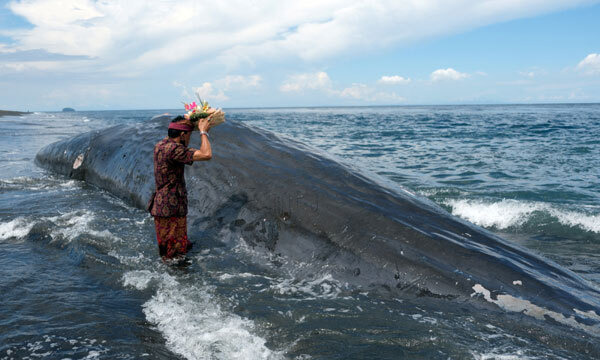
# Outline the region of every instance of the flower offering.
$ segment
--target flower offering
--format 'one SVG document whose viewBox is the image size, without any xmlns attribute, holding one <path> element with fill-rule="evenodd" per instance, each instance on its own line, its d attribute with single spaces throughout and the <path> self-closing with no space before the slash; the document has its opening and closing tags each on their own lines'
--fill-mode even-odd
<svg viewBox="0 0 600 360">
<path fill-rule="evenodd" d="M 190 120 L 195 127 L 199 120 L 207 117 L 214 113 L 210 120 L 211 127 L 218 125 L 225 122 L 225 113 L 221 109 L 217 109 L 211 108 L 207 101 L 201 99 L 199 95 L 200 94 L 196 94 L 198 98 L 199 104 L 194 101 L 190 103 L 184 103 L 184 107 Z"/>
</svg>

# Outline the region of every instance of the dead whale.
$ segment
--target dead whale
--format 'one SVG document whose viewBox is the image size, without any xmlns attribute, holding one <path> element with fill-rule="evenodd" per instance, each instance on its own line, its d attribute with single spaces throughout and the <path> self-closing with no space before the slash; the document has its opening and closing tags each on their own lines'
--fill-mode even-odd
<svg viewBox="0 0 600 360">
<path fill-rule="evenodd" d="M 388 291 L 449 300 L 474 302 L 526 314 L 538 319 L 559 322 L 596 335 L 600 334 L 600 291 L 572 272 L 507 241 L 483 229 L 453 216 L 434 204 L 372 174 L 367 175 L 309 146 L 236 122 L 230 121 L 212 130 L 213 160 L 186 169 L 186 178 L 189 195 L 189 226 L 192 233 L 196 228 L 204 231 L 227 228 L 236 234 L 236 239 L 284 258 L 299 259 L 316 267 L 326 267 L 336 276 L 359 287 L 379 287 Z M 167 115 L 134 125 L 114 127 L 87 133 L 46 146 L 36 156 L 37 164 L 52 171 L 83 180 L 109 191 L 137 207 L 144 208 L 154 186 L 152 159 L 153 145 L 166 134 Z"/>
</svg>

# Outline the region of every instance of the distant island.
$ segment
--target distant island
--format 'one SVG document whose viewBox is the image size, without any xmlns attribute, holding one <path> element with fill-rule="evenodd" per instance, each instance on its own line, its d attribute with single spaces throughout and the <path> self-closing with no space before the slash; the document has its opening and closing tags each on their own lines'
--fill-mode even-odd
<svg viewBox="0 0 600 360">
<path fill-rule="evenodd" d="M 11 111 L 4 110 L 0 110 L 0 117 L 5 116 L 19 116 L 27 114 L 30 114 L 30 112 Z"/>
<path fill-rule="evenodd" d="M 68 107 L 64 108 L 63 107 L 62 112 L 75 112 L 75 109 Z"/>
</svg>

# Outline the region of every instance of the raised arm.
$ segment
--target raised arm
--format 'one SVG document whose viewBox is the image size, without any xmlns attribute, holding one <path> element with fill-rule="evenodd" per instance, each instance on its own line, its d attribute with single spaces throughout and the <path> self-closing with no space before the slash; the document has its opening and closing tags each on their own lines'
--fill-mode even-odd
<svg viewBox="0 0 600 360">
<path fill-rule="evenodd" d="M 209 161 L 212 157 L 212 151 L 211 146 L 209 141 L 208 132 L 210 128 L 209 123 L 210 117 L 212 117 L 212 113 L 209 117 L 202 119 L 198 120 L 198 129 L 201 135 L 201 145 L 200 149 L 195 151 L 193 155 L 193 161 Z"/>
</svg>

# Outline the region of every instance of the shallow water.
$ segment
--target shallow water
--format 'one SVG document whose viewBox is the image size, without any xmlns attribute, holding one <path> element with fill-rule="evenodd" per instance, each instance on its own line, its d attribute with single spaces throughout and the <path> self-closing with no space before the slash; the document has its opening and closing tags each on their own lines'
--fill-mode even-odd
<svg viewBox="0 0 600 360">
<path fill-rule="evenodd" d="M 143 121 L 164 111 L 107 111 L 67 113 L 38 113 L 21 117 L 0 117 L 3 140 L 0 144 L 0 286 L 4 304 L 0 308 L 0 358 L 147 358 L 231 359 L 324 358 L 330 359 L 463 358 L 598 358 L 597 340 L 581 333 L 565 339 L 559 330 L 515 315 L 481 313 L 468 306 L 439 300 L 393 298 L 384 293 L 356 289 L 324 272 L 312 272 L 309 264 L 290 262 L 257 252 L 227 230 L 217 234 L 189 233 L 196 244 L 190 255 L 191 265 L 183 268 L 165 266 L 158 259 L 152 220 L 144 211 L 129 206 L 103 190 L 42 171 L 33 164 L 34 155 L 43 145 L 82 132 L 117 124 Z M 600 105 L 471 106 L 363 108 L 229 109 L 229 118 L 291 137 L 324 150 L 362 172 L 374 172 L 430 199 L 456 215 L 495 232 L 578 273 L 595 286 L 600 286 L 600 140 Z"/>
</svg>

